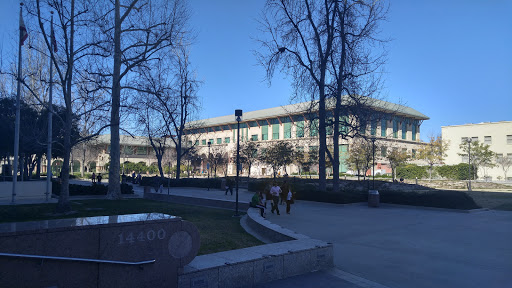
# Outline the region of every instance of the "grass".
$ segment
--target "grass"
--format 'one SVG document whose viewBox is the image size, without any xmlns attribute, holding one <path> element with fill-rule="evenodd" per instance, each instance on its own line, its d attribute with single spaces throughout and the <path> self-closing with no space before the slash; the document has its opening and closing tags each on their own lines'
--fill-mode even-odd
<svg viewBox="0 0 512 288">
<path fill-rule="evenodd" d="M 465 193 L 471 196 L 479 206 L 486 208 L 501 210 L 507 210 L 512 211 L 512 192 L 480 191 L 465 191 Z"/>
<path fill-rule="evenodd" d="M 0 206 L 0 222 L 18 222 L 68 218 L 130 214 L 152 212 L 156 212 L 179 216 L 183 219 L 191 222 L 196 225 L 200 233 L 201 245 L 199 255 L 209 254 L 224 251 L 239 249 L 264 244 L 244 231 L 239 222 L 239 218 L 232 218 L 233 212 L 226 210 L 185 205 L 161 202 L 142 199 L 126 199 L 117 201 L 107 200 L 86 200 L 72 201 L 72 209 L 77 213 L 66 215 L 54 215 L 55 204 L 11 205 Z"/>
</svg>

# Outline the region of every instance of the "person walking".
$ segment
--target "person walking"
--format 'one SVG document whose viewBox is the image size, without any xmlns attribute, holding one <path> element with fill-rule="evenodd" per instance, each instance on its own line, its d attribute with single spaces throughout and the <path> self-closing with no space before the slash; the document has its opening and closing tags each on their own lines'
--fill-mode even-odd
<svg viewBox="0 0 512 288">
<path fill-rule="evenodd" d="M 95 184 L 96 182 L 96 174 L 93 172 L 91 176 L 92 180 L 92 183 Z"/>
<path fill-rule="evenodd" d="M 282 192 L 281 188 L 274 182 L 272 188 L 271 186 L 270 192 L 272 196 L 272 204 L 271 202 L 272 207 L 271 212 L 274 213 L 274 211 L 277 211 L 277 215 L 280 215 L 279 208 L 279 197 Z"/>
<path fill-rule="evenodd" d="M 233 194 L 233 182 L 231 178 L 227 177 L 226 182 L 225 191 L 225 195 L 227 195 L 228 191 L 229 191 L 232 196 Z"/>
<path fill-rule="evenodd" d="M 291 191 L 291 189 L 289 189 L 286 200 L 286 213 L 289 214 L 290 214 L 290 210 L 293 199 L 293 195 Z"/>
<path fill-rule="evenodd" d="M 100 172 L 99 174 L 98 172 L 97 179 L 98 184 L 101 184 L 102 177 Z"/>
</svg>

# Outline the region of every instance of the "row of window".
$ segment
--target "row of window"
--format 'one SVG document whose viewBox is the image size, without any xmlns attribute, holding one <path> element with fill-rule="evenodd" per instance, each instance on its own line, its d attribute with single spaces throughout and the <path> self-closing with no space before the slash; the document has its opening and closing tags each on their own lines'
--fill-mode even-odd
<svg viewBox="0 0 512 288">
<path fill-rule="evenodd" d="M 484 136 L 484 144 L 492 144 L 492 136 Z M 512 135 L 506 135 L 506 141 L 508 145 L 512 145 Z M 471 137 L 471 140 L 472 142 L 479 141 L 479 137 Z M 467 141 L 468 137 L 461 137 L 461 143 L 463 143 Z"/>
<path fill-rule="evenodd" d="M 270 125 L 272 128 L 271 140 L 286 139 L 292 138 L 292 123 L 287 123 L 283 123 L 283 138 L 280 137 L 279 123 Z M 252 134 L 250 139 L 248 135 L 248 127 L 241 128 L 240 139 L 242 142 L 247 140 L 256 141 L 260 141 L 258 134 Z M 296 123 L 295 138 L 301 138 L 305 137 L 305 125 L 304 121 L 297 121 Z M 312 121 L 309 131 L 309 137 L 318 137 L 318 119 Z M 269 125 L 261 125 L 261 141 L 269 140 Z M 387 137 L 387 120 L 381 120 L 381 136 Z M 393 137 L 398 139 L 398 120 L 393 120 Z M 377 131 L 377 121 L 372 121 L 371 126 L 371 135 L 376 135 Z M 402 139 L 407 140 L 407 126 L 404 122 L 402 125 Z M 415 141 L 417 132 L 417 125 L 412 124 L 412 140 Z M 345 125 L 340 125 L 340 133 L 348 133 L 348 127 Z M 333 130 L 332 126 L 328 126 L 326 129 L 326 135 L 333 135 Z M 366 133 L 366 127 L 361 127 L 360 133 Z M 222 144 L 222 138 L 217 138 L 216 144 Z M 230 143 L 229 137 L 225 137 L 224 143 Z M 236 132 L 233 128 L 233 139 L 236 139 Z M 201 145 L 207 145 L 206 139 L 203 139 Z M 210 143 L 214 144 L 213 139 L 209 139 Z"/>
<path fill-rule="evenodd" d="M 144 146 L 129 146 L 121 145 L 120 147 L 121 155 L 148 155 L 148 147 Z M 111 146 L 109 144 L 107 148 L 107 153 L 110 153 Z"/>
</svg>

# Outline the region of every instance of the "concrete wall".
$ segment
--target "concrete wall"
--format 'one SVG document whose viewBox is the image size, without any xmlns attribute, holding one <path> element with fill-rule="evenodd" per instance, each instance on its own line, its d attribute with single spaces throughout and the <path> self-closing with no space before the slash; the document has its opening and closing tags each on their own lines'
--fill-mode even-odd
<svg viewBox="0 0 512 288">
<path fill-rule="evenodd" d="M 45 199 L 46 195 L 45 196 L 46 190 L 46 181 L 17 181 L 17 192 L 16 199 Z M 9 198 L 10 200 L 12 196 L 12 182 L 0 182 L 0 198 L 3 199 Z M 51 188 L 50 191 L 51 194 Z"/>
</svg>

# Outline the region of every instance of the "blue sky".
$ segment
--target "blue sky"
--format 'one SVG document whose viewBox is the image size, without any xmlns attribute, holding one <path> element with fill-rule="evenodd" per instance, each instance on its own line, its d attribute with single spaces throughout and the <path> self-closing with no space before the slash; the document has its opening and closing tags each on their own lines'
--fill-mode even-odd
<svg viewBox="0 0 512 288">
<path fill-rule="evenodd" d="M 512 120 L 512 0 L 440 0 L 422 1 L 394 0 L 391 4 L 387 22 L 382 27 L 384 37 L 390 37 L 394 40 L 388 44 L 389 58 L 386 66 L 385 87 L 382 93 L 386 100 L 407 105 L 431 117 L 420 126 L 423 141 L 431 134 L 439 134 L 442 126 L 493 121 Z M 199 93 L 202 103 L 201 119 L 233 114 L 235 109 L 249 111 L 289 104 L 291 89 L 283 75 L 276 74 L 270 87 L 264 80 L 264 70 L 256 64 L 252 51 L 258 47 L 252 38 L 258 35 L 256 20 L 264 5 L 264 0 L 241 1 L 237 0 L 189 0 L 193 16 L 191 24 L 199 34 L 190 54 L 198 76 L 203 83 Z M 9 34 L 16 33 L 18 1 L 2 0 L 0 4 L 0 23 L 4 54 L 10 45 Z"/>
</svg>

